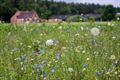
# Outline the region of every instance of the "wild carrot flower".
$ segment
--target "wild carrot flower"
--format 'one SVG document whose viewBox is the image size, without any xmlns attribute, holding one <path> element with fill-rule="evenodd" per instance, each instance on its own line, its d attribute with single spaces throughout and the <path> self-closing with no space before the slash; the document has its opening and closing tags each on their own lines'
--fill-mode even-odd
<svg viewBox="0 0 120 80">
<path fill-rule="evenodd" d="M 49 46 L 53 45 L 54 43 L 55 42 L 51 39 L 50 39 L 46 41 L 46 45 Z"/>
<path fill-rule="evenodd" d="M 114 60 L 116 58 L 115 55 L 111 55 L 110 58 L 110 59 Z"/>
</svg>

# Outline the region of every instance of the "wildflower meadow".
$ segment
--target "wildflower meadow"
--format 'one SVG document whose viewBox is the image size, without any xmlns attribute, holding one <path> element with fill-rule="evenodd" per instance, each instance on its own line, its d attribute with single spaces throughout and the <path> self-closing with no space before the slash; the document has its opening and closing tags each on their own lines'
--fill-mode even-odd
<svg viewBox="0 0 120 80">
<path fill-rule="evenodd" d="M 0 80 L 120 80 L 120 23 L 119 21 L 116 21 L 112 22 L 99 22 L 91 23 L 87 22 L 73 23 L 36 23 L 38 24 L 32 23 L 16 25 L 4 23 L 0 23 Z"/>
</svg>

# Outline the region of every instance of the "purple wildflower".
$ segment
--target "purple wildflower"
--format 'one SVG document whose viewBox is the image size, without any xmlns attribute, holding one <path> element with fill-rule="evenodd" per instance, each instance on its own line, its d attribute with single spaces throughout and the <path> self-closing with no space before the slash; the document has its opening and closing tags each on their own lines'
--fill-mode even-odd
<svg viewBox="0 0 120 80">
<path fill-rule="evenodd" d="M 83 67 L 86 68 L 88 67 L 88 64 L 84 64 Z"/>
<path fill-rule="evenodd" d="M 39 52 L 43 54 L 44 54 L 44 50 L 43 50 L 40 48 L 38 48 Z"/>
<path fill-rule="evenodd" d="M 45 73 L 44 72 L 43 77 L 46 77 L 48 75 Z"/>
<path fill-rule="evenodd" d="M 22 60 L 25 60 L 26 58 L 26 56 L 24 54 L 22 57 Z"/>
<path fill-rule="evenodd" d="M 40 69 L 35 70 L 38 72 L 40 72 Z"/>
<path fill-rule="evenodd" d="M 37 68 L 38 64 L 34 64 L 33 68 Z"/>
<path fill-rule="evenodd" d="M 101 72 L 98 71 L 97 74 L 99 76 L 101 76 Z"/>
<path fill-rule="evenodd" d="M 55 71 L 54 67 L 51 71 L 53 74 Z"/>
<path fill-rule="evenodd" d="M 42 63 L 45 65 L 46 65 L 46 61 L 44 59 Z"/>
</svg>

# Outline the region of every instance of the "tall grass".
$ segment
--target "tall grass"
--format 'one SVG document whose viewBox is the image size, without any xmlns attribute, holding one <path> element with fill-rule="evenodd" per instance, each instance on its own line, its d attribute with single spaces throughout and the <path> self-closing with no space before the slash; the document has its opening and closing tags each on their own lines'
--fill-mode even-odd
<svg viewBox="0 0 120 80">
<path fill-rule="evenodd" d="M 109 22 L 107 23 L 92 23 L 94 24 L 86 23 L 72 23 L 50 24 L 42 24 L 44 23 L 36 24 L 26 24 L 20 25 L 4 24 L 0 23 L 0 80 L 119 80 L 120 78 L 120 27 L 120 23 L 118 22 Z M 92 35 L 90 31 L 90 30 L 95 27 L 100 30 L 100 34 L 96 36 Z M 54 45 L 48 46 L 46 45 L 46 41 L 48 40 L 51 39 L 54 41 Z"/>
</svg>

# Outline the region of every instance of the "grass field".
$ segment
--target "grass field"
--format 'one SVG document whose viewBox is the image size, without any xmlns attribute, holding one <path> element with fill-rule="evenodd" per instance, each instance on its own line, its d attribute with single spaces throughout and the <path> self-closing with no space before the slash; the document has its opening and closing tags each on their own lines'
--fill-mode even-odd
<svg viewBox="0 0 120 80">
<path fill-rule="evenodd" d="M 61 23 L 59 24 L 55 23 L 55 24 L 50 23 L 44 24 L 46 23 L 34 24 L 26 24 L 20 25 L 4 24 L 0 23 L 0 80 L 120 80 L 120 22 L 98 22 L 94 23 Z M 95 28 L 96 28 L 98 29 L 96 31 Z M 92 31 L 93 28 L 94 30 Z"/>
</svg>

